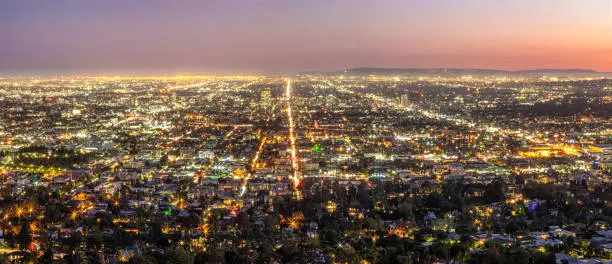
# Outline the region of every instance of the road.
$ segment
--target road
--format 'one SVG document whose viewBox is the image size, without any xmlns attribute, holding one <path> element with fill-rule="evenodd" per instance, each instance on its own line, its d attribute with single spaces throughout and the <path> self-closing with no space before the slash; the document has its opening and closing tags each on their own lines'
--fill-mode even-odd
<svg viewBox="0 0 612 264">
<path fill-rule="evenodd" d="M 295 124 L 294 119 L 292 113 L 291 99 L 292 95 L 291 90 L 292 92 L 292 86 L 291 79 L 287 79 L 286 89 L 287 109 L 287 115 L 289 122 L 289 135 L 290 143 L 291 161 L 293 173 L 292 180 L 294 188 L 298 197 L 301 197 L 300 190 L 299 192 L 298 187 L 301 182 L 301 176 L 299 172 L 299 162 L 296 147 Z"/>
</svg>

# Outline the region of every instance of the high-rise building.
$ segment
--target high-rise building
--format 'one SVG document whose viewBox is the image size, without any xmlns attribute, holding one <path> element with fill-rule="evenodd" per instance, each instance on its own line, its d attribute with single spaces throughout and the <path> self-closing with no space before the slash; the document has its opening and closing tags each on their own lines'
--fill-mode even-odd
<svg viewBox="0 0 612 264">
<path fill-rule="evenodd" d="M 265 107 L 270 107 L 271 105 L 271 93 L 270 89 L 266 89 L 262 91 L 260 97 L 261 105 Z"/>
<path fill-rule="evenodd" d="M 408 95 L 406 94 L 402 94 L 399 98 L 399 104 L 405 106 L 409 104 Z"/>
</svg>

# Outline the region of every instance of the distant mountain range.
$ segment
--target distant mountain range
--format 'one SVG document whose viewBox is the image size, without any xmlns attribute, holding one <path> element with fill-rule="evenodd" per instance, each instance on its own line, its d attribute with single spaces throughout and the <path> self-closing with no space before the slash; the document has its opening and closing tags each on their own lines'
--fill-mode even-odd
<svg viewBox="0 0 612 264">
<path fill-rule="evenodd" d="M 492 75 L 589 75 L 598 76 L 605 75 L 609 77 L 610 73 L 599 72 L 589 69 L 539 69 L 531 70 L 509 71 L 503 70 L 481 69 L 457 68 L 374 68 L 364 67 L 362 68 L 352 68 L 336 71 L 314 71 L 298 73 L 301 75 L 351 75 L 355 76 L 374 75 L 380 75 L 385 76 L 393 75 L 424 76 L 458 76 L 473 75 L 477 76 Z"/>
</svg>

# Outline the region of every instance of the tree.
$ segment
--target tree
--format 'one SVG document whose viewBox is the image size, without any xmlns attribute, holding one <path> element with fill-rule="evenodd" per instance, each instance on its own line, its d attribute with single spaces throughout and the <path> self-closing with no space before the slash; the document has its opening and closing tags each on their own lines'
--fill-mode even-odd
<svg viewBox="0 0 612 264">
<path fill-rule="evenodd" d="M 241 231 L 244 232 L 248 231 L 249 229 L 249 221 L 248 214 L 244 212 L 240 212 L 237 216 L 236 220 Z"/>
<path fill-rule="evenodd" d="M 53 253 L 51 249 L 52 248 L 48 248 L 45 252 L 43 256 L 41 257 L 40 262 L 40 263 L 49 264 L 53 263 Z"/>
<path fill-rule="evenodd" d="M 398 209 L 402 218 L 403 219 L 407 221 L 410 220 L 414 220 L 413 209 L 413 205 L 409 203 L 406 201 L 404 201 L 400 206 Z"/>
<path fill-rule="evenodd" d="M 167 250 L 165 254 L 163 255 L 163 259 L 162 263 L 175 264 L 192 264 L 194 261 L 194 256 L 191 254 L 187 252 L 182 248 L 176 248 L 178 249 L 173 249 Z"/>
<path fill-rule="evenodd" d="M 498 261 L 500 260 L 501 256 L 500 248 L 496 245 L 492 245 L 487 251 L 486 256 L 483 263 L 499 263 Z"/>
<path fill-rule="evenodd" d="M 526 224 L 523 222 L 519 220 L 512 220 L 508 222 L 505 228 L 505 232 L 509 234 L 513 234 L 518 231 L 523 230 Z"/>
<path fill-rule="evenodd" d="M 156 264 L 158 263 L 156 259 L 153 257 L 149 255 L 143 254 L 136 254 L 127 262 L 130 264 Z"/>
<path fill-rule="evenodd" d="M 224 259 L 225 263 L 247 263 L 246 257 L 240 254 L 239 254 L 233 250 L 226 250 L 224 254 Z"/>
<path fill-rule="evenodd" d="M 404 256 L 402 255 L 397 257 L 397 262 L 401 264 L 412 264 L 413 262 L 411 257 L 407 256 Z"/>
<path fill-rule="evenodd" d="M 26 222 L 22 222 L 21 229 L 17 237 L 17 240 L 20 246 L 20 248 L 27 248 L 28 245 L 32 242 L 30 225 Z"/>
<path fill-rule="evenodd" d="M 79 246 L 83 239 L 81 233 L 76 231 L 73 231 L 71 235 L 71 236 L 66 239 L 65 244 L 68 245 L 71 250 L 75 250 Z"/>
<path fill-rule="evenodd" d="M 361 184 L 359 187 L 357 194 L 359 203 L 361 204 L 361 208 L 370 208 L 372 207 L 372 203 L 368 186 L 364 184 Z"/>
<path fill-rule="evenodd" d="M 103 234 L 99 231 L 97 230 L 93 232 L 87 237 L 87 244 L 92 246 L 96 249 L 100 249 L 102 245 L 103 241 Z"/>
<path fill-rule="evenodd" d="M 279 224 L 279 220 L 277 216 L 269 215 L 264 217 L 264 227 L 266 231 L 267 232 L 271 232 L 278 229 L 275 227 Z"/>
<path fill-rule="evenodd" d="M 483 197 L 485 202 L 488 203 L 500 202 L 504 200 L 505 199 L 504 188 L 503 183 L 499 180 L 497 180 L 492 183 L 488 185 L 487 186 L 484 193 Z"/>
<path fill-rule="evenodd" d="M 530 257 L 528 252 L 523 248 L 519 246 L 517 246 L 510 249 L 509 250 L 509 254 L 508 259 L 510 263 L 528 263 Z"/>
<path fill-rule="evenodd" d="M 87 252 L 86 253 L 86 257 L 87 263 L 94 264 L 105 264 L 104 259 L 101 253 L 96 251 L 89 251 Z"/>
</svg>

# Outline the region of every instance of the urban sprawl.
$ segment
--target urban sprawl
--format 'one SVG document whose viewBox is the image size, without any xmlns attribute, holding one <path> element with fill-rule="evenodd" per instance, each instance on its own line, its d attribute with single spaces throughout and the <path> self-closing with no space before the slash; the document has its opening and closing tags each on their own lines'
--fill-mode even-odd
<svg viewBox="0 0 612 264">
<path fill-rule="evenodd" d="M 310 74 L 287 77 L 237 76 L 108 77 L 0 78 L 0 262 L 35 263 L 609 263 L 612 258 L 612 79 L 553 76 L 398 76 Z"/>
</svg>

